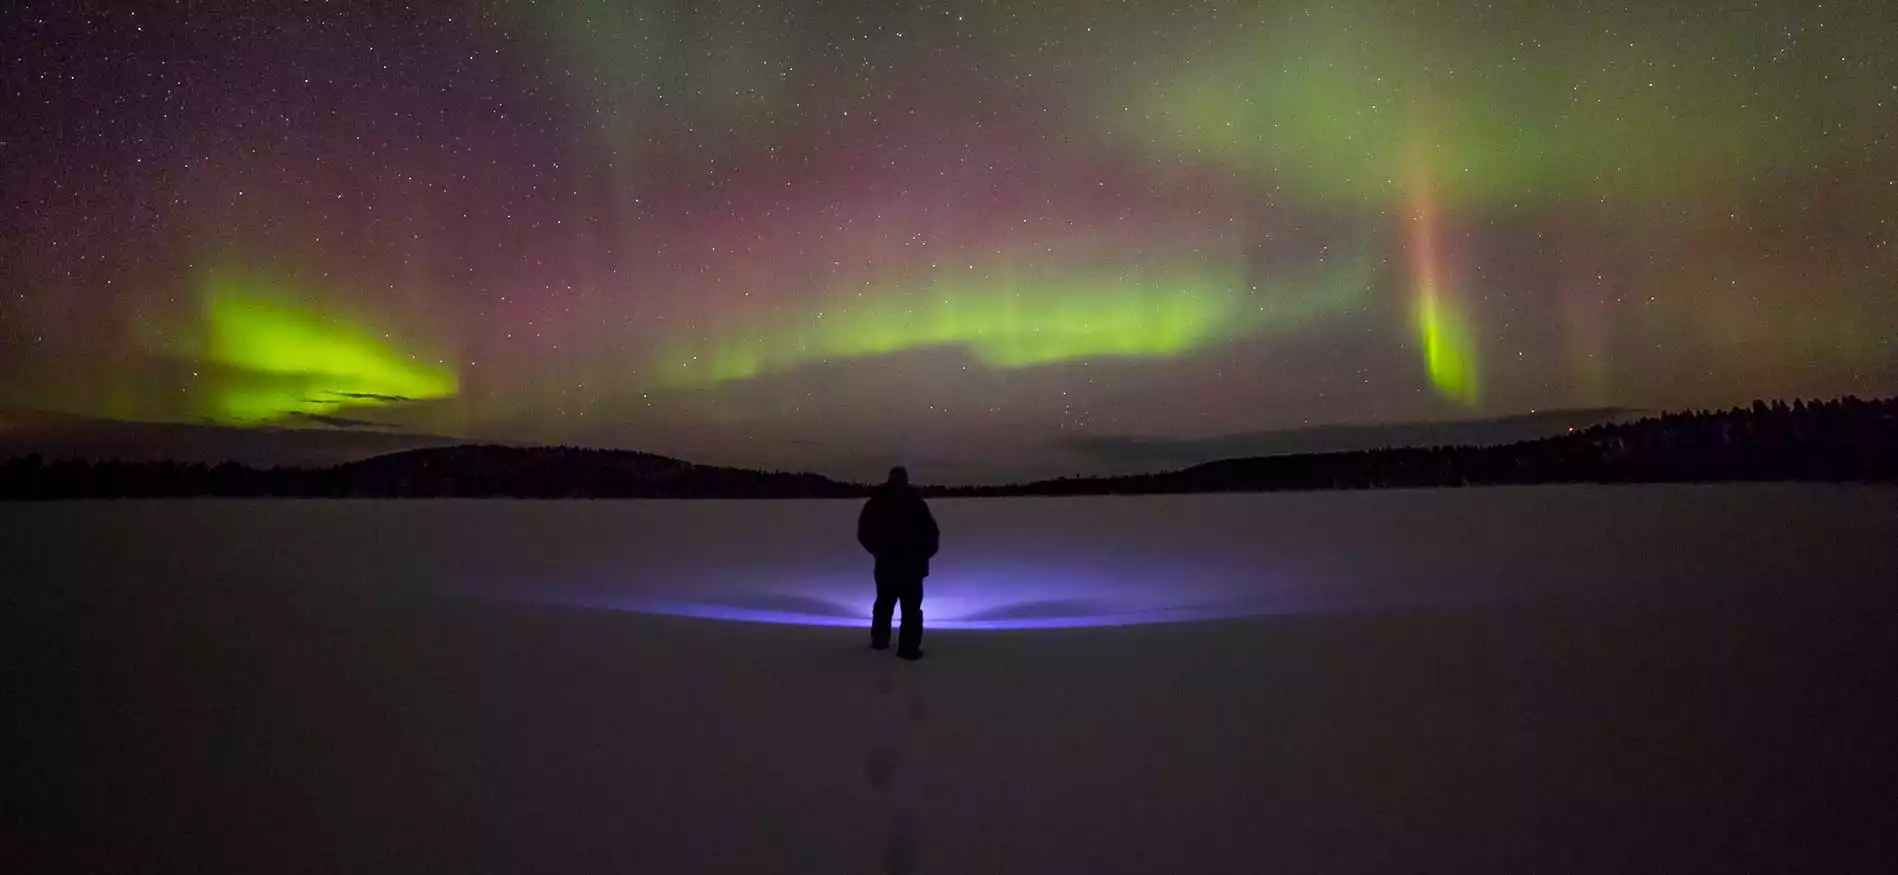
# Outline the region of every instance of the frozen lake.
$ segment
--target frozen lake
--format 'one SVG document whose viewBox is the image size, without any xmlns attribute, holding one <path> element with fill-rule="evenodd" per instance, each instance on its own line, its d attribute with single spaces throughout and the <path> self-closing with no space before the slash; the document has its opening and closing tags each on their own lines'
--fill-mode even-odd
<svg viewBox="0 0 1898 875">
<path fill-rule="evenodd" d="M 0 869 L 27 870 L 250 871 L 579 870 L 837 872 L 1619 871 L 1693 868 L 1873 870 L 1898 855 L 1898 728 L 1890 719 L 1898 636 L 1898 490 L 1839 486 L 1523 488 L 1185 497 L 934 501 L 945 544 L 928 584 L 929 658 L 912 666 L 863 649 L 869 564 L 852 539 L 857 502 L 118 502 L 0 505 L 8 701 Z"/>
<path fill-rule="evenodd" d="M 1855 578 L 1889 571 L 1891 556 L 1889 545 L 1898 491 L 1840 487 L 1557 487 L 1199 496 L 937 500 L 933 505 L 944 532 L 944 549 L 928 582 L 928 614 L 933 628 L 1013 628 L 1129 624 L 1184 619 L 1326 612 L 1381 606 L 1517 599 L 1557 589 L 1587 599 L 1719 597 L 1745 586 L 1789 587 L 1808 575 Z M 246 592 L 418 591 L 641 612 L 813 625 L 858 625 L 868 614 L 870 561 L 854 542 L 855 501 L 207 501 L 106 502 L 0 506 L 7 547 L 25 581 L 112 584 L 190 595 L 228 588 Z"/>
</svg>

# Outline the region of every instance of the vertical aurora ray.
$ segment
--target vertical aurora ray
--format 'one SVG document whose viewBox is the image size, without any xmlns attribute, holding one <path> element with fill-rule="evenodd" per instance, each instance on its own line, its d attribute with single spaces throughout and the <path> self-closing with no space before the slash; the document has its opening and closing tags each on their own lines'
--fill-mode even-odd
<svg viewBox="0 0 1898 875">
<path fill-rule="evenodd" d="M 1474 406 L 1481 396 L 1476 349 L 1468 315 L 1446 277 L 1438 219 L 1439 207 L 1434 191 L 1431 174 L 1420 149 L 1414 150 L 1408 180 L 1408 211 L 1406 237 L 1413 325 L 1423 350 L 1426 372 L 1433 387 L 1440 396 L 1466 406 Z"/>
</svg>

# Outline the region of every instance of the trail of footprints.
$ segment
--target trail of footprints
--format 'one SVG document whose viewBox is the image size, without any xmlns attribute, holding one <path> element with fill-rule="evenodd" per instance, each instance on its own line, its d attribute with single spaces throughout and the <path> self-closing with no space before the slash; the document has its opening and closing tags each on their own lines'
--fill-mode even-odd
<svg viewBox="0 0 1898 875">
<path fill-rule="evenodd" d="M 890 816 L 885 836 L 882 859 L 885 875 L 907 875 L 916 871 L 920 853 L 921 819 L 913 809 L 899 805 Z M 895 745 L 886 743 L 874 747 L 868 754 L 865 761 L 866 779 L 872 792 L 880 797 L 891 791 L 898 775 L 901 758 Z M 910 694 L 903 710 L 906 725 L 919 725 L 927 721 L 928 707 L 918 695 Z M 898 690 L 898 682 L 890 668 L 879 670 L 876 680 L 876 691 L 884 700 L 893 700 Z"/>
</svg>

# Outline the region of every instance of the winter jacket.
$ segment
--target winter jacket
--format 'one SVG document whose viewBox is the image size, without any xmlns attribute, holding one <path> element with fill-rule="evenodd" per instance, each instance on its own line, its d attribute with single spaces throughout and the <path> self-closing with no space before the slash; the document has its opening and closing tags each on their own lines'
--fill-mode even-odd
<svg viewBox="0 0 1898 875">
<path fill-rule="evenodd" d="M 917 491 L 910 487 L 885 485 L 879 488 L 864 505 L 859 515 L 857 537 L 860 544 L 875 557 L 877 571 L 889 573 L 908 573 L 926 577 L 929 572 L 929 559 L 937 553 L 939 546 L 939 529 L 926 503 Z"/>
</svg>

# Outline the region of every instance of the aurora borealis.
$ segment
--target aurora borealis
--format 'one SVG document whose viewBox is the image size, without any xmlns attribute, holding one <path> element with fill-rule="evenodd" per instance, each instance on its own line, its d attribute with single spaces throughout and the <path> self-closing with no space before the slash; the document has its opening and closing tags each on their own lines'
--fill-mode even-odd
<svg viewBox="0 0 1898 875">
<path fill-rule="evenodd" d="M 1576 407 L 1708 408 L 1772 396 L 1892 393 L 1898 375 L 1898 7 L 1875 0 L 1829 3 L 1246 2 L 689 4 L 598 0 L 473 0 L 397 9 L 381 3 L 18 5 L 0 23 L 7 53 L 0 300 L 0 405 L 135 419 L 317 427 L 355 424 L 476 438 L 624 446 L 732 464 L 810 467 L 1004 453 L 1084 438 L 1191 437 L 1322 424 L 1438 420 Z"/>
<path fill-rule="evenodd" d="M 299 312 L 294 297 L 246 287 L 242 280 L 220 279 L 209 281 L 202 293 L 200 319 L 205 330 L 202 346 L 189 354 L 231 375 L 216 379 L 204 403 L 220 419 L 238 422 L 269 422 L 293 414 L 330 415 L 338 411 L 452 397 L 456 389 L 455 377 L 443 366 L 400 353 L 363 328 L 351 328 L 333 314 Z"/>
<path fill-rule="evenodd" d="M 1181 355 L 1208 344 L 1245 337 L 1269 328 L 1294 328 L 1332 309 L 1346 309 L 1368 282 L 1365 269 L 1337 272 L 1261 297 L 1241 297 L 1242 277 L 1186 268 L 1096 273 L 1078 267 L 1016 276 L 1005 268 L 984 272 L 980 280 L 925 277 L 910 291 L 878 289 L 856 301 L 790 318 L 775 316 L 752 331 L 702 344 L 702 352 L 679 349 L 664 357 L 667 383 L 689 385 L 739 380 L 792 369 L 815 360 L 865 358 L 919 349 L 960 348 L 974 361 L 990 369 L 1012 369 L 1095 358 L 1146 358 Z"/>
</svg>

